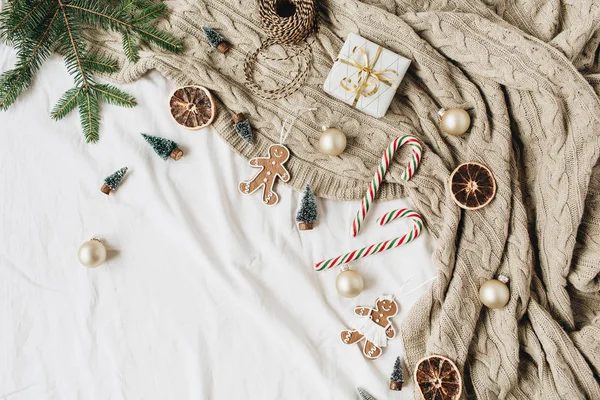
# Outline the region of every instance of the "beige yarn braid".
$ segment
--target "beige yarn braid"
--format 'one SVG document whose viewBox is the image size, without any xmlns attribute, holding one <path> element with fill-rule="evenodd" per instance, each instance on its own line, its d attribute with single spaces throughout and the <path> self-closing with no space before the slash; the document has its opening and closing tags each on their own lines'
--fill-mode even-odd
<svg viewBox="0 0 600 400">
<path fill-rule="evenodd" d="M 317 30 L 317 12 L 315 0 L 298 0 L 294 1 L 278 0 L 260 0 L 258 9 L 262 25 L 268 36 L 259 48 L 247 55 L 244 64 L 245 85 L 255 94 L 265 99 L 278 99 L 287 97 L 297 91 L 304 83 L 308 75 L 312 58 L 312 52 L 310 44 L 305 40 Z M 285 61 L 297 57 L 299 64 L 297 73 L 289 83 L 274 89 L 264 89 L 254 80 L 253 73 L 258 56 L 273 45 L 300 45 L 294 49 L 294 54 L 279 58 L 265 58 L 272 61 Z M 282 12 L 286 6 L 292 14 L 288 16 Z"/>
</svg>

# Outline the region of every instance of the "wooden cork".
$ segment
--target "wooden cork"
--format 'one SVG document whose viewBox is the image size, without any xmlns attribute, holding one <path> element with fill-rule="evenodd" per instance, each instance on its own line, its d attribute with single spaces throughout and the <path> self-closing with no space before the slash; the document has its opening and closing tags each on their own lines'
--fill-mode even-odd
<svg viewBox="0 0 600 400">
<path fill-rule="evenodd" d="M 236 124 L 246 119 L 243 113 L 237 113 L 233 116 L 233 120 Z"/>
<path fill-rule="evenodd" d="M 174 148 L 170 154 L 170 157 L 176 161 L 180 159 L 183 155 L 183 151 L 181 149 L 177 148 Z"/>
<path fill-rule="evenodd" d="M 392 381 L 390 381 L 390 390 L 397 391 L 401 391 L 402 389 L 402 382 Z"/>
<path fill-rule="evenodd" d="M 220 43 L 219 43 L 217 47 L 217 50 L 222 53 L 226 53 L 230 48 L 230 44 L 224 41 Z"/>
<path fill-rule="evenodd" d="M 101 188 L 101 190 L 104 194 L 109 195 L 112 189 L 105 183 L 104 183 Z"/>
<path fill-rule="evenodd" d="M 313 228 L 313 223 L 307 223 L 301 222 L 303 223 L 299 223 L 299 229 L 302 230 L 312 230 Z"/>
</svg>

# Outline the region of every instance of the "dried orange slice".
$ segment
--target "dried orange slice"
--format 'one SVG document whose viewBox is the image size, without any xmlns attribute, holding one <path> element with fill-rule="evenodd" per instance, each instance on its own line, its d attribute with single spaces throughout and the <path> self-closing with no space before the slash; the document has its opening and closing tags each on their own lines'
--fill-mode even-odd
<svg viewBox="0 0 600 400">
<path fill-rule="evenodd" d="M 462 209 L 475 210 L 483 207 L 490 203 L 496 192 L 496 182 L 491 172 L 485 165 L 475 162 L 468 162 L 460 165 L 453 171 L 449 178 L 449 186 L 452 198 Z"/>
<path fill-rule="evenodd" d="M 414 375 L 414 378 L 420 393 L 423 400 L 458 400 L 462 392 L 462 379 L 458 369 L 452 361 L 442 356 L 434 355 L 423 359 L 417 364 Z"/>
<path fill-rule="evenodd" d="M 188 129 L 195 130 L 205 127 L 211 124 L 215 116 L 215 104 L 211 93 L 206 88 L 199 86 L 187 86 L 175 90 L 170 99 L 170 107 L 171 115 L 178 124 Z"/>
</svg>

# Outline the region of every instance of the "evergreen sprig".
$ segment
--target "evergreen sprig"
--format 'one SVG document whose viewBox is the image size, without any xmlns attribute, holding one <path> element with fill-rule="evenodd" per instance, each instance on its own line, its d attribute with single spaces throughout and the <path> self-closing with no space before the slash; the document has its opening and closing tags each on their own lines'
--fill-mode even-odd
<svg viewBox="0 0 600 400">
<path fill-rule="evenodd" d="M 118 70 L 118 63 L 114 58 L 89 53 L 87 44 L 81 36 L 82 29 L 92 27 L 119 32 L 122 36 L 123 50 L 130 63 L 139 60 L 139 41 L 151 43 L 169 51 L 177 53 L 183 50 L 182 42 L 170 34 L 155 27 L 154 22 L 165 14 L 167 8 L 165 4 L 139 0 L 100 1 L 96 0 L 10 0 L 0 14 L 0 40 L 17 49 L 17 61 L 14 68 L 0 75 L 0 110 L 5 110 L 15 102 L 21 93 L 31 85 L 34 77 L 43 63 L 55 51 L 63 56 L 68 71 L 74 80 L 74 87 L 64 93 L 52 110 L 51 117 L 56 120 L 62 119 L 78 106 L 83 132 L 87 142 L 98 141 L 100 115 L 99 103 L 107 103 L 130 108 L 138 104 L 132 96 L 111 85 L 95 83 L 93 73 L 111 73 Z"/>
</svg>

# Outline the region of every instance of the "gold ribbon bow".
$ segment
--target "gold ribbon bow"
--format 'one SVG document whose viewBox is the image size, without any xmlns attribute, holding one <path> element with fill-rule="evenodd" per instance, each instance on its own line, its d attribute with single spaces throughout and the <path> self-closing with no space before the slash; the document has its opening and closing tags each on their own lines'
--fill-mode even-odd
<svg viewBox="0 0 600 400">
<path fill-rule="evenodd" d="M 370 62 L 367 52 L 362 48 L 354 47 L 350 58 L 346 60 L 338 58 L 337 61 L 355 68 L 359 71 L 357 81 L 355 84 L 352 79 L 348 77 L 343 78 L 340 82 L 340 86 L 345 90 L 352 93 L 356 93 L 352 106 L 355 107 L 360 97 L 369 97 L 375 95 L 379 89 L 379 83 L 385 84 L 391 87 L 393 84 L 390 79 L 383 75 L 390 73 L 398 77 L 398 72 L 392 69 L 379 70 L 375 70 L 374 66 L 378 59 L 383 49 L 380 45 L 377 50 L 374 58 Z M 363 63 L 359 62 L 353 57 L 358 49 L 362 55 Z"/>
</svg>

